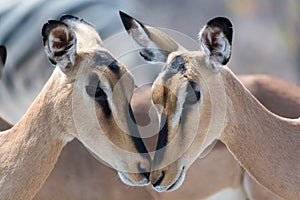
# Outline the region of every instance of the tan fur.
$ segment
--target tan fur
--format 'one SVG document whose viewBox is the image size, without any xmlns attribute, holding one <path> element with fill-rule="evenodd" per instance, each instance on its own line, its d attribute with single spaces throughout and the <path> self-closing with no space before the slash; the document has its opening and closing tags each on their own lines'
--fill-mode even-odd
<svg viewBox="0 0 300 200">
<path fill-rule="evenodd" d="M 26 113 L 22 120 L 11 129 L 0 133 L 0 161 L 1 165 L 0 176 L 0 188 L 1 198 L 8 199 L 32 199 L 36 192 L 38 191 L 53 167 L 63 146 L 67 143 L 66 136 L 60 123 L 55 116 L 55 112 L 45 105 L 48 105 L 53 103 L 46 98 L 52 89 L 50 88 L 58 86 L 52 82 L 55 76 L 53 76 L 45 87 L 43 92 L 35 101 Z M 48 121 L 49 117 L 52 121 Z"/>
<path fill-rule="evenodd" d="M 266 189 L 260 184 L 258 183 L 245 172 L 243 181 L 246 194 L 247 194 L 248 199 L 253 200 L 261 200 L 259 199 L 268 200 L 282 200 L 284 199 L 272 193 Z"/>
<path fill-rule="evenodd" d="M 235 188 L 241 187 L 242 174 L 242 170 L 223 144 L 219 143 L 209 155 L 204 159 L 199 159 L 187 174 L 188 180 L 179 190 L 171 193 L 165 193 L 161 194 L 156 192 L 150 186 L 139 188 L 127 187 L 118 180 L 114 171 L 100 163 L 92 157 L 80 143 L 75 140 L 65 147 L 55 167 L 51 173 L 43 187 L 34 199 L 38 200 L 63 199 L 81 199 L 84 197 L 87 199 L 145 199 L 149 200 L 156 199 L 181 199 L 185 198 L 192 199 L 204 199 L 212 195 L 219 190 L 231 186 Z M 150 94 L 150 88 L 145 88 L 137 91 L 133 96 L 132 105 L 135 115 L 141 117 L 136 119 L 141 124 L 145 124 L 149 123 L 148 111 L 151 107 Z M 149 148 L 155 146 L 156 140 L 146 140 Z M 212 164 L 223 167 L 212 168 Z M 145 131 L 141 134 L 148 135 Z M 216 176 L 220 178 L 212 178 Z"/>
<path fill-rule="evenodd" d="M 157 193 L 149 186 L 141 188 L 131 187 L 126 186 L 118 180 L 116 172 L 102 164 L 95 159 L 90 154 L 76 138 L 65 146 L 55 166 L 43 187 L 34 198 L 43 200 L 52 199 L 82 199 L 82 197 L 89 199 L 131 199 L 135 198 L 144 199 L 172 199 L 172 200 L 185 198 L 192 199 L 203 199 L 229 186 L 239 187 L 241 180 L 241 170 L 228 152 L 224 145 L 218 144 L 214 150 L 209 155 L 203 159 L 197 159 L 187 173 L 186 181 L 179 190 L 169 193 Z M 295 85 L 274 77 L 264 76 L 251 76 L 239 76 L 240 79 L 251 92 L 272 111 L 277 109 L 279 106 L 286 107 L 285 112 L 275 113 L 287 116 L 293 115 L 294 109 L 289 109 L 289 105 L 300 95 L 299 89 Z M 148 115 L 151 104 L 150 100 L 151 96 L 150 88 L 146 88 L 135 93 L 132 100 L 132 104 L 135 115 L 142 127 L 149 123 L 151 119 Z M 249 184 L 250 199 L 272 199 L 280 198 L 274 196 L 269 192 L 263 189 L 259 184 L 248 178 Z M 0 130 L 5 130 L 13 126 L 0 117 Z M 276 105 L 272 103 L 272 99 L 286 99 L 281 103 Z M 277 87 L 268 88 L 267 85 L 277 85 Z M 263 85 L 266 87 L 254 87 L 254 85 Z M 294 90 L 286 90 L 286 86 L 290 88 Z M 148 145 L 153 147 L 155 143 Z"/>
<path fill-rule="evenodd" d="M 227 104 L 228 116 L 228 122 L 221 138 L 229 149 L 242 165 L 256 180 L 269 189 L 280 196 L 287 199 L 297 199 L 300 195 L 299 189 L 300 167 L 300 162 L 297 158 L 300 153 L 299 144 L 300 140 L 299 136 L 300 126 L 299 120 L 292 120 L 279 117 L 271 113 L 259 104 L 253 96 L 249 94 L 236 78 L 228 69 L 223 69 L 222 76 L 226 85 L 226 92 L 232 103 Z M 245 113 L 239 116 L 238 113 Z"/>
<path fill-rule="evenodd" d="M 201 53 L 192 52 L 188 54 L 190 63 L 197 63 L 198 74 L 201 74 L 199 85 L 204 85 L 207 87 L 202 87 L 202 100 L 201 104 L 199 130 L 206 130 L 199 133 L 188 151 L 177 162 L 170 165 L 162 170 L 169 174 L 175 171 L 180 172 L 181 168 L 177 167 L 178 163 L 185 165 L 190 165 L 198 155 L 199 149 L 204 147 L 211 142 L 213 138 L 223 141 L 236 158 L 247 171 L 259 182 L 267 188 L 278 195 L 287 199 L 297 199 L 300 194 L 298 189 L 300 162 L 296 159 L 300 153 L 299 142 L 299 120 L 294 120 L 286 119 L 276 116 L 268 111 L 258 103 L 256 99 L 251 95 L 231 72 L 228 68 L 221 69 L 220 73 L 210 72 L 203 61 Z M 226 105 L 225 118 L 221 121 L 217 120 L 213 127 L 220 128 L 220 132 L 213 131 L 208 127 L 211 123 L 205 119 L 214 119 L 211 114 L 224 114 L 223 108 L 216 106 L 217 110 L 213 110 L 215 104 Z M 194 116 L 192 112 L 188 114 L 192 116 L 186 123 L 185 127 L 195 127 Z M 172 184 L 174 181 L 174 176 L 170 175 L 164 178 L 162 184 Z M 176 134 L 175 130 L 170 128 L 169 133 Z M 184 134 L 192 134 L 187 128 Z M 184 83 L 177 81 L 178 85 L 182 85 Z M 166 112 L 172 115 L 172 112 L 167 110 Z M 222 94 L 220 88 L 226 92 Z M 185 53 L 181 56 L 187 56 Z M 197 65 L 189 65 L 192 67 Z M 168 152 L 166 154 L 170 156 Z"/>
<path fill-rule="evenodd" d="M 198 177 L 202 177 L 200 175 L 198 176 L 194 174 L 196 173 L 192 173 L 191 177 L 188 178 L 188 180 L 191 180 L 191 178 L 195 178 L 197 183 L 198 183 Z M 199 166 L 195 165 L 199 162 L 195 162 L 197 163 L 192 166 L 198 166 L 196 167 L 199 167 L 195 169 L 197 169 L 203 165 L 200 164 Z M 212 168 L 210 167 L 214 164 L 208 164 L 210 170 Z M 227 171 L 220 173 L 222 174 L 222 177 L 225 173 L 226 174 L 225 172 L 227 172 L 228 175 L 228 171 Z M 184 194 L 182 193 L 183 192 L 177 194 L 178 198 L 180 194 Z M 234 176 L 230 176 L 234 178 L 235 177 L 240 177 L 235 175 Z M 173 193 L 169 193 L 169 194 L 174 194 L 175 197 L 176 192 Z M 189 190 L 192 187 L 188 186 L 187 186 Z M 221 168 L 217 167 L 219 168 L 213 168 L 218 170 Z M 224 145 L 219 145 L 217 145 L 221 147 L 222 146 L 224 147 Z M 215 154 L 218 155 L 222 155 L 221 153 L 217 153 L 219 154 Z M 199 187 L 198 189 L 197 187 L 197 191 L 200 191 Z M 232 164 L 235 162 L 232 162 L 228 164 Z M 197 198 L 199 198 L 199 196 L 194 196 Z M 212 190 L 213 192 L 215 188 L 213 188 Z M 195 185 L 193 181 L 192 183 L 194 185 Z M 194 168 L 192 167 L 191 171 Z M 212 180 L 212 178 L 208 179 L 211 180 Z M 233 181 L 236 182 L 240 182 L 238 181 Z M 213 154 L 214 150 L 213 152 L 210 154 Z M 223 152 L 227 152 L 227 153 L 229 152 L 225 151 Z M 216 160 L 220 160 L 219 158 Z M 235 172 L 238 170 L 234 170 Z M 175 199 L 174 197 L 171 199 Z M 213 175 L 215 174 L 210 173 Z M 224 162 L 226 160 L 225 158 Z M 191 195 L 190 198 L 192 198 Z M 215 159 L 214 162 L 215 164 Z M 209 184 L 212 185 L 214 184 Z M 180 188 L 179 191 L 181 190 Z M 218 149 L 217 147 L 216 149 Z M 229 153 L 228 155 L 230 155 Z M 227 169 L 226 167 L 225 169 Z M 235 185 L 234 183 L 233 185 Z M 205 186 L 207 186 L 206 184 Z M 169 195 L 171 196 L 173 195 Z M 223 163 L 223 160 L 222 161 Z M 207 193 L 207 190 L 206 191 Z M 167 194 L 166 195 L 167 197 Z M 150 195 L 149 196 L 150 198 Z"/>
<path fill-rule="evenodd" d="M 300 162 L 298 158 L 300 154 L 299 142 L 300 121 L 296 120 L 286 119 L 275 115 L 264 108 L 242 85 L 229 69 L 225 66 L 231 55 L 232 24 L 227 18 L 218 17 L 209 21 L 200 32 L 200 45 L 203 51 L 191 52 L 179 50 L 174 52 L 170 49 L 171 54 L 154 54 L 160 51 L 153 50 L 147 46 L 142 47 L 151 53 L 147 60 L 154 62 L 158 60 L 166 62 L 166 66 L 156 79 L 153 88 L 153 93 L 161 93 L 161 85 L 167 86 L 177 97 L 176 101 L 168 96 L 161 101 L 159 95 L 153 95 L 153 102 L 160 102 L 164 109 L 157 112 L 167 116 L 166 130 L 160 134 L 167 135 L 168 139 L 180 138 L 171 142 L 166 146 L 163 154 L 156 153 L 154 159 L 155 164 L 150 175 L 150 181 L 159 192 L 176 190 L 183 183 L 185 171 L 210 144 L 217 139 L 221 139 L 244 168 L 259 182 L 267 188 L 282 197 L 289 199 L 298 199 L 300 195 L 299 190 Z M 178 107 L 175 116 L 173 105 L 177 105 L 187 88 L 188 82 L 194 82 L 201 95 L 198 102 L 190 105 L 185 109 L 183 105 Z M 150 36 L 154 29 L 145 26 L 136 30 L 138 35 L 143 35 L 143 41 L 149 41 L 156 43 L 157 48 L 167 40 L 152 40 Z M 130 24 L 138 20 L 120 13 L 126 29 L 130 34 Z M 180 56 L 184 62 L 184 66 L 176 60 L 172 62 L 175 56 Z M 131 35 L 138 43 L 141 38 Z M 156 31 L 157 39 L 161 33 Z M 214 32 L 215 28 L 222 32 Z M 208 34 L 210 39 L 206 40 Z M 181 120 L 177 119 L 179 114 Z"/>
<path fill-rule="evenodd" d="M 185 198 L 192 199 L 203 199 L 215 193 L 221 188 L 226 188 L 228 185 L 239 186 L 241 181 L 241 169 L 228 152 L 225 146 L 219 143 L 209 155 L 204 159 L 197 161 L 189 171 L 187 175 L 187 180 L 179 190 L 171 193 L 166 193 L 160 194 L 152 190 L 151 186 L 143 187 L 128 187 L 119 181 L 114 170 L 102 164 L 90 155 L 90 154 L 76 138 L 64 147 L 59 159 L 47 180 L 34 199 L 46 200 L 59 199 L 65 200 L 70 199 L 76 200 L 77 199 L 133 199 L 167 199 L 181 199 Z M 138 92 L 133 96 L 133 108 L 138 115 L 144 118 L 137 118 L 140 123 L 150 123 L 147 119 L 147 112 L 143 112 L 143 109 L 148 110 L 151 105 L 150 98 L 149 87 L 146 91 Z M 219 167 L 211 168 L 212 164 L 223 167 Z M 137 102 L 135 96 L 140 100 L 142 96 L 142 101 Z M 11 125 L 4 121 L 5 127 Z M 219 177 L 216 180 L 215 176 Z"/>
<path fill-rule="evenodd" d="M 75 200 L 84 197 L 87 199 L 145 199 L 150 200 L 155 199 L 166 200 L 170 199 L 174 200 L 178 199 L 204 199 L 226 188 L 235 188 L 242 187 L 242 170 L 228 151 L 225 146 L 220 143 L 203 159 L 197 159 L 187 172 L 186 180 L 178 190 L 167 193 L 157 193 L 149 186 L 140 188 L 126 186 L 118 180 L 114 171 L 99 162 L 89 154 L 89 152 L 76 139 L 65 146 L 58 161 L 47 180 L 34 199 L 39 200 L 66 199 L 71 199 Z M 251 92 L 271 110 L 276 110 L 278 106 L 287 107 L 283 112 L 277 114 L 289 116 L 294 114 L 293 109 L 289 109 L 289 105 L 296 99 L 300 97 L 300 89 L 293 84 L 274 77 L 266 76 L 246 75 L 248 76 L 239 76 L 240 79 Z M 149 111 L 151 107 L 151 91 L 149 87 L 135 91 L 131 103 L 137 120 L 140 126 L 145 126 L 151 122 L 151 116 L 149 116 Z M 248 179 L 250 186 L 248 193 L 250 200 L 273 199 L 279 198 L 266 190 L 250 178 Z M 146 140 L 149 148 L 155 148 L 156 140 L 154 138 Z M 273 98 L 286 100 L 278 104 L 272 104 Z M 265 85 L 265 87 L 253 87 L 253 85 Z M 270 88 L 266 85 L 274 85 L 279 86 Z M 295 88 L 292 90 L 286 90 L 286 87 Z M 145 130 L 142 134 L 148 136 Z"/>
<path fill-rule="evenodd" d="M 300 100 L 300 93 L 299 86 L 276 77 L 265 75 L 243 75 L 238 77 L 246 87 L 259 101 L 261 103 L 268 109 L 274 113 L 284 117 L 292 118 L 296 118 L 300 116 L 300 108 L 299 104 Z"/>
<path fill-rule="evenodd" d="M 57 22 L 60 29 L 69 29 L 63 33 L 69 33 L 74 27 L 79 38 L 80 49 L 76 49 L 75 61 L 68 63 L 67 57 L 62 58 L 53 56 L 47 49 L 48 56 L 59 62 L 52 75 L 40 93 L 20 121 L 10 129 L 0 133 L 0 198 L 10 200 L 23 200 L 32 199 L 45 181 L 57 160 L 65 144 L 69 141 L 76 137 L 97 156 L 102 158 L 106 162 L 118 169 L 122 169 L 125 171 L 118 173 L 127 176 L 127 184 L 140 185 L 140 180 L 145 181 L 145 176 L 137 171 L 140 163 L 147 168 L 150 164 L 148 158 L 141 156 L 135 146 L 131 137 L 124 133 L 125 130 L 128 134 L 130 129 L 124 118 L 126 117 L 124 110 L 128 108 L 128 103 L 132 95 L 134 86 L 132 77 L 124 66 L 119 65 L 120 72 L 118 77 L 112 76 L 112 74 L 106 73 L 108 65 L 98 66 L 94 56 L 103 53 L 110 54 L 100 46 L 100 39 L 95 30 L 85 23 L 78 20 L 79 26 L 73 23 L 70 30 L 69 27 Z M 120 84 L 116 87 L 105 88 L 109 105 L 112 110 L 109 119 L 102 116 L 102 109 L 96 104 L 94 99 L 86 94 L 86 86 L 92 73 L 97 74 L 102 84 L 114 86 L 118 83 Z M 136 155 L 126 159 L 111 145 L 111 141 L 108 141 L 103 130 L 99 128 L 99 124 L 109 126 L 107 125 L 115 126 L 114 122 L 119 122 L 118 126 L 108 133 L 120 138 L 127 150 Z M 89 40 L 89 36 L 92 41 L 96 41 L 93 46 L 85 46 L 84 40 Z M 92 119 L 89 112 L 92 106 L 97 115 Z M 68 40 L 66 44 L 74 46 L 63 47 L 73 50 L 75 44 L 70 44 Z M 113 88 L 117 98 L 111 97 Z M 44 44 L 48 46 L 48 41 L 44 40 Z"/>
</svg>

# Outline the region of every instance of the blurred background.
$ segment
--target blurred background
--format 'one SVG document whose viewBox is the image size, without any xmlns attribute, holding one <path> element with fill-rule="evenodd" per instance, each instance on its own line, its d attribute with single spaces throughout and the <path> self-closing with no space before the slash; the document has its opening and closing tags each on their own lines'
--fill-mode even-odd
<svg viewBox="0 0 300 200">
<path fill-rule="evenodd" d="M 43 25 L 48 19 L 57 19 L 63 14 L 71 14 L 85 19 L 94 25 L 104 41 L 117 34 L 124 31 L 117 11 L 121 10 L 149 25 L 175 30 L 185 34 L 196 41 L 198 32 L 207 21 L 216 16 L 226 16 L 233 22 L 234 30 L 233 48 L 232 57 L 228 65 L 236 74 L 268 74 L 277 76 L 300 85 L 300 0 L 215 0 L 211 1 L 195 0 L 113 0 L 0 0 L 0 44 L 6 45 L 8 52 L 7 62 L 0 86 L 0 115 L 14 123 L 18 121 L 41 89 L 53 70 L 44 53 L 40 32 Z M 139 79 L 154 79 L 159 70 L 153 68 L 153 73 L 145 73 Z M 109 50 L 119 49 L 127 43 L 110 43 Z M 125 39 L 130 41 L 129 37 Z"/>
</svg>

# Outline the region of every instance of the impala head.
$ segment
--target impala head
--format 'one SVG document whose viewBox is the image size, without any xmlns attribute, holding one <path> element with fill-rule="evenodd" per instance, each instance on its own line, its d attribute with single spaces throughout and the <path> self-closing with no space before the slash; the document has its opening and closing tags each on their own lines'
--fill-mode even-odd
<svg viewBox="0 0 300 200">
<path fill-rule="evenodd" d="M 5 46 L 1 45 L 0 46 L 0 78 L 1 78 L 3 71 L 5 65 L 6 59 L 7 54 Z"/>
<path fill-rule="evenodd" d="M 146 185 L 149 181 L 148 177 L 150 165 L 149 156 L 137 130 L 132 113 L 131 107 L 129 103 L 134 89 L 134 83 L 133 78 L 124 65 L 120 63 L 102 46 L 100 37 L 93 27 L 83 20 L 72 16 L 66 15 L 57 20 L 51 20 L 43 26 L 42 33 L 46 53 L 51 63 L 56 66 L 55 72 L 58 85 L 55 89 L 57 92 L 54 103 L 54 108 L 59 111 L 58 116 L 58 120 L 66 132 L 79 139 L 96 157 L 101 159 L 117 170 L 120 177 L 123 182 L 130 185 Z"/>
<path fill-rule="evenodd" d="M 231 53 L 232 29 L 231 23 L 228 19 L 220 17 L 210 20 L 199 33 L 199 40 L 202 51 L 192 52 L 184 49 L 167 35 L 152 27 L 143 24 L 128 15 L 121 13 L 121 17 L 127 31 L 141 49 L 140 54 L 149 61 L 154 62 L 160 61 L 165 62 L 165 66 L 155 81 L 152 88 L 152 101 L 156 105 L 158 114 L 166 119 L 164 124 L 163 124 L 159 133 L 159 138 L 153 163 L 150 176 L 150 182 L 157 191 L 171 191 L 177 189 L 182 183 L 184 179 L 186 171 L 200 154 L 205 149 L 219 136 L 220 131 L 224 129 L 225 112 L 223 103 L 225 98 L 222 77 L 222 69 L 226 68 L 225 64 L 229 61 Z"/>
</svg>

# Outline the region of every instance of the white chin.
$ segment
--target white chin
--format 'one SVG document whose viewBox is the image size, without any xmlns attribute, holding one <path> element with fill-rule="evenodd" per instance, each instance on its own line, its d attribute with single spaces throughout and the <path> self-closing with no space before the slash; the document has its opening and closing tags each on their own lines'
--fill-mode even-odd
<svg viewBox="0 0 300 200">
<path fill-rule="evenodd" d="M 149 180 L 145 177 L 142 181 L 136 182 L 133 181 L 123 172 L 118 171 L 118 175 L 122 182 L 127 185 L 132 186 L 144 186 L 149 184 Z"/>
<path fill-rule="evenodd" d="M 160 185 L 153 187 L 157 192 L 170 192 L 178 189 L 183 183 L 185 179 L 185 172 L 182 172 L 178 178 L 172 185 L 166 186 L 158 186 Z"/>
</svg>

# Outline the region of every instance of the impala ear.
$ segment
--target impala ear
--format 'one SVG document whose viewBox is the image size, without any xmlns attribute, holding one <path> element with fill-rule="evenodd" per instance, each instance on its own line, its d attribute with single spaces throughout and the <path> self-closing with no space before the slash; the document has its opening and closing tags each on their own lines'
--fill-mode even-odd
<svg viewBox="0 0 300 200">
<path fill-rule="evenodd" d="M 76 36 L 73 30 L 69 26 L 64 23 L 60 21 L 53 20 L 49 20 L 48 23 L 44 24 L 42 30 L 42 34 L 44 45 L 45 51 L 51 63 L 60 67 L 61 70 L 65 73 L 71 70 L 75 63 L 76 49 Z"/>
<path fill-rule="evenodd" d="M 5 64 L 7 55 L 6 47 L 2 45 L 0 45 L 0 77 L 1 79 L 3 69 L 4 69 Z"/>
<path fill-rule="evenodd" d="M 199 34 L 200 43 L 203 51 L 206 57 L 206 61 L 208 65 L 215 71 L 219 71 L 222 66 L 226 65 L 229 60 L 231 56 L 232 40 L 233 30 L 231 22 L 226 18 L 222 17 L 218 17 L 209 21 L 202 29 Z"/>
<path fill-rule="evenodd" d="M 123 12 L 119 11 L 120 16 L 124 26 L 129 35 L 131 36 L 140 49 L 140 54 L 146 61 L 155 62 L 166 62 L 168 55 L 172 52 L 180 50 L 184 50 L 184 48 L 177 43 L 170 37 L 166 34 L 159 30 L 153 27 L 143 24 L 137 20 Z"/>
</svg>

